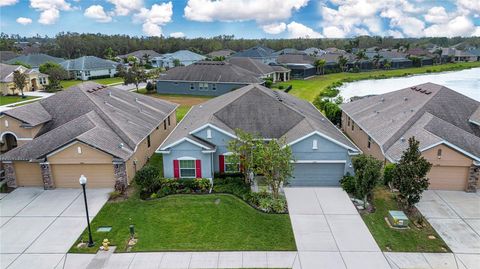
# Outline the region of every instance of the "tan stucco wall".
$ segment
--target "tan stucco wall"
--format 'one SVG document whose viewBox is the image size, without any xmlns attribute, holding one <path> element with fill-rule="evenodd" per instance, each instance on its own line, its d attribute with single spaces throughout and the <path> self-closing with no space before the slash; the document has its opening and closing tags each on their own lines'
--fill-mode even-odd
<svg viewBox="0 0 480 269">
<path fill-rule="evenodd" d="M 135 174 L 135 172 L 142 168 L 150 157 L 151 157 L 161 144 L 176 126 L 176 113 L 175 111 L 170 114 L 170 127 L 167 121 L 167 130 L 164 129 L 164 124 L 165 123 L 161 122 L 157 129 L 154 130 L 151 135 L 151 145 L 149 149 L 147 146 L 147 139 L 144 139 L 139 145 L 135 154 L 127 161 L 126 165 L 128 181 L 131 182 Z M 136 165 L 134 164 L 134 160 L 136 160 Z"/>
<path fill-rule="evenodd" d="M 47 161 L 51 164 L 112 164 L 113 160 L 112 156 L 106 153 L 101 151 L 81 142 L 76 142 L 78 143 L 74 143 L 60 151 L 48 156 Z M 81 148 L 81 153 L 78 153 L 78 148 Z"/>
<path fill-rule="evenodd" d="M 39 125 L 35 127 L 31 128 L 27 128 L 21 127 L 22 123 L 22 122 L 18 120 L 7 115 L 2 115 L 4 116 L 0 116 L 0 134 L 4 133 L 5 132 L 11 132 L 15 134 L 18 138 L 33 138 L 37 135 L 40 130 L 42 126 L 43 125 Z M 6 125 L 7 125 L 5 121 L 9 122 L 7 127 Z"/>
<path fill-rule="evenodd" d="M 41 171 L 39 163 L 32 163 L 25 161 L 13 161 L 18 186 L 43 186 L 43 182 L 41 174 Z"/>
<path fill-rule="evenodd" d="M 381 161 L 385 161 L 385 158 L 381 150 L 379 145 L 372 139 L 370 148 L 368 148 L 368 135 L 365 131 L 361 130 L 359 126 L 350 119 L 350 126 L 348 126 L 348 116 L 342 111 L 342 129 L 353 142 L 362 150 L 364 154 L 370 155 Z M 354 130 L 352 132 L 352 124 L 355 124 Z"/>
<path fill-rule="evenodd" d="M 441 144 L 428 150 L 422 152 L 422 155 L 434 166 L 462 166 L 469 167 L 473 164 L 473 160 L 467 156 L 445 145 Z M 442 151 L 442 155 L 440 159 L 437 157 L 437 153 L 440 148 Z"/>
<path fill-rule="evenodd" d="M 24 89 L 24 92 L 27 92 L 32 91 L 33 86 L 32 81 L 33 79 L 36 83 L 36 89 L 34 90 L 42 90 L 46 87 L 45 86 L 49 84 L 49 80 L 47 76 L 46 79 L 46 83 L 42 85 L 43 84 L 40 84 L 39 74 L 37 73 L 30 73 L 32 74 L 28 74 L 27 83 Z M 16 88 L 15 84 L 13 82 L 10 82 L 6 83 L 0 83 L 1 94 L 4 95 L 10 95 L 21 94 L 20 90 Z"/>
</svg>

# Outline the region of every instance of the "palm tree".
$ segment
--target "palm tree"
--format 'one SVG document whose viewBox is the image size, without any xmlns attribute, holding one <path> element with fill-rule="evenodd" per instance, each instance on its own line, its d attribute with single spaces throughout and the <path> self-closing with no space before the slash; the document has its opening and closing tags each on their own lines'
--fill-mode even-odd
<svg viewBox="0 0 480 269">
<path fill-rule="evenodd" d="M 343 73 L 345 71 L 345 67 L 348 61 L 348 60 L 345 56 L 341 55 L 338 58 L 338 63 Z"/>
<path fill-rule="evenodd" d="M 368 57 L 367 57 L 365 52 L 363 50 L 359 50 L 355 55 L 356 66 L 359 68 L 359 63 L 361 60 L 368 59 Z"/>
<path fill-rule="evenodd" d="M 322 71 L 322 76 L 324 73 L 324 67 L 326 63 L 326 60 L 324 59 L 317 59 L 314 64 L 316 68 L 316 73 L 319 74 L 319 69 L 323 70 Z"/>
<path fill-rule="evenodd" d="M 27 83 L 27 79 L 28 79 L 27 75 L 25 73 L 21 73 L 19 70 L 15 70 L 17 71 L 14 71 L 13 80 L 15 87 L 19 89 L 21 93 L 22 98 L 25 98 L 24 93 L 24 91 L 23 91 Z"/>
<path fill-rule="evenodd" d="M 391 65 L 391 61 L 390 61 L 386 59 L 384 59 L 383 63 L 384 69 L 390 69 Z"/>
<path fill-rule="evenodd" d="M 374 55 L 373 60 L 373 62 L 376 68 L 378 69 L 382 58 L 384 57 L 382 56 L 381 55 L 377 53 L 378 54 Z"/>
</svg>

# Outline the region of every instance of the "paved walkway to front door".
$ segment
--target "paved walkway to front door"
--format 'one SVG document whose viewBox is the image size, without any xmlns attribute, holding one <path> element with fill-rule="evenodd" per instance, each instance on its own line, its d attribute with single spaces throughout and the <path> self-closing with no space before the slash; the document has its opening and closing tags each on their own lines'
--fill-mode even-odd
<svg viewBox="0 0 480 269">
<path fill-rule="evenodd" d="M 289 211 L 299 255 L 299 262 L 302 269 L 343 268 L 353 268 L 390 269 L 389 264 L 346 193 L 341 188 L 286 188 L 285 191 L 288 203 Z"/>
</svg>

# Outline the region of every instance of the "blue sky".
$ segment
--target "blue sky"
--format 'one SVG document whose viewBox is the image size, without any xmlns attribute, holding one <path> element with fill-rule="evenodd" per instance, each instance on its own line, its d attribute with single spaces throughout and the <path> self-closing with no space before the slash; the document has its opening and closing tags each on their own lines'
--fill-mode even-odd
<svg viewBox="0 0 480 269">
<path fill-rule="evenodd" d="M 373 35 L 405 37 L 440 36 L 480 36 L 480 0 L 287 0 L 174 0 L 170 1 L 148 0 L 0 0 L 0 31 L 8 34 L 33 35 L 37 34 L 53 36 L 62 31 L 148 36 L 207 37 L 226 34 L 244 38 L 267 38 L 326 37 L 333 38 L 363 35 Z"/>
</svg>

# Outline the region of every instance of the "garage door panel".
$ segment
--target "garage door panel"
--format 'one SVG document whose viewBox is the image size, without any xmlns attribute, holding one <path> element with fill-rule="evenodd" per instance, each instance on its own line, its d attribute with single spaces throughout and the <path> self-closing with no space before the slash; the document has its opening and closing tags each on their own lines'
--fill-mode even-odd
<svg viewBox="0 0 480 269">
<path fill-rule="evenodd" d="M 22 187 L 25 186 L 43 186 L 43 180 L 41 175 L 41 171 L 39 163 L 21 162 L 14 162 L 14 167 L 17 181 L 17 185 Z"/>
<path fill-rule="evenodd" d="M 321 164 L 319 163 L 298 163 L 294 165 L 293 177 L 290 181 L 290 186 L 339 186 L 339 180 L 343 177 L 344 173 L 344 163 Z"/>
<path fill-rule="evenodd" d="M 56 164 L 51 166 L 54 182 L 56 187 L 71 188 L 79 188 L 80 186 L 78 181 L 81 174 L 86 176 L 88 180 L 88 186 L 92 188 L 110 188 L 114 187 L 114 175 L 113 164 Z"/>
<path fill-rule="evenodd" d="M 431 170 L 427 176 L 430 182 L 429 189 L 446 190 L 465 190 L 469 169 L 468 167 L 441 166 L 431 167 Z"/>
</svg>

